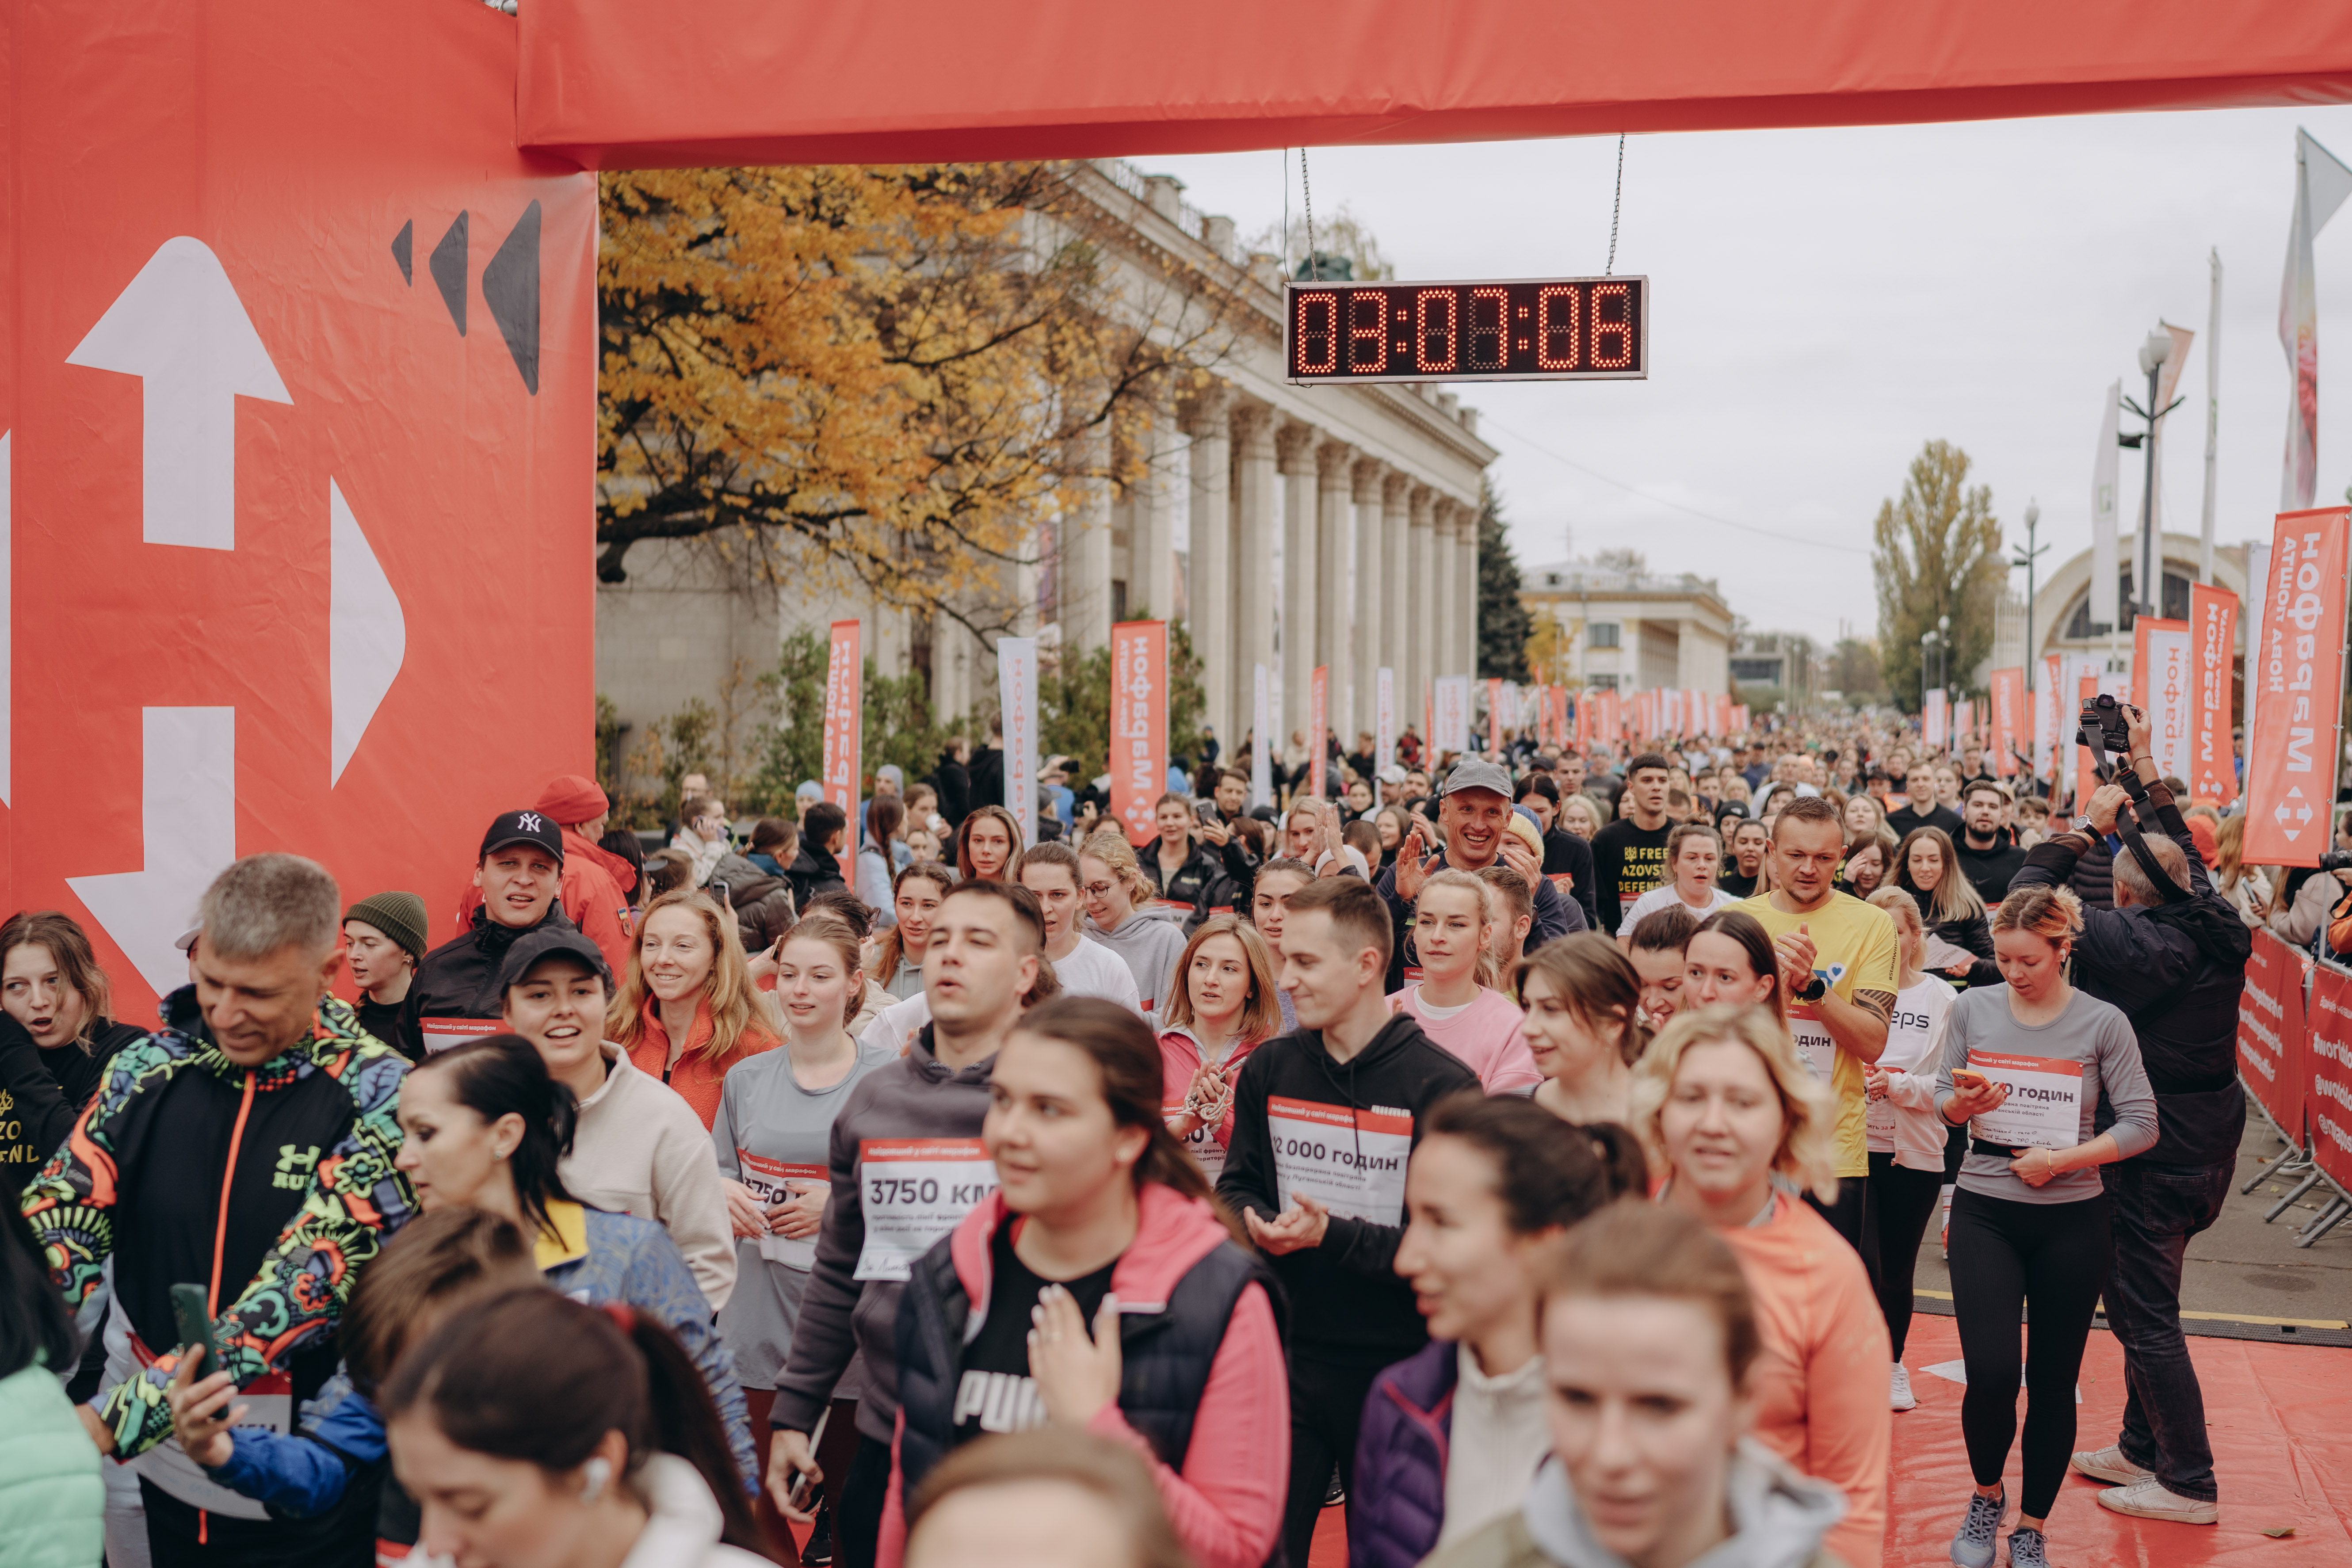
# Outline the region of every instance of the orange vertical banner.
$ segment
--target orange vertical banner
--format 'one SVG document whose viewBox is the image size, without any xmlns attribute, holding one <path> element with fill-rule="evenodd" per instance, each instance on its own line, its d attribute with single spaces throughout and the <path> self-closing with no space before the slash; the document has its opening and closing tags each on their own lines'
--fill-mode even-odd
<svg viewBox="0 0 2352 1568">
<path fill-rule="evenodd" d="M 1167 788 L 1168 760 L 1167 629 L 1163 621 L 1122 622 L 1113 626 L 1109 764 L 1112 816 L 1120 822 L 1130 842 L 1139 845 L 1155 837 L 1154 805 Z"/>
<path fill-rule="evenodd" d="M 2247 745 L 2245 862 L 2253 865 L 2315 866 L 2330 842 L 2329 818 L 2336 781 L 2344 668 L 2347 508 L 2337 507 L 2279 514 L 2266 575 L 2257 591 L 2263 595 L 2263 647 L 2248 651 L 2247 679 L 2260 684 L 2253 730 Z"/>
<path fill-rule="evenodd" d="M 1997 776 L 2008 778 L 2015 772 L 2019 722 L 2024 705 L 2024 671 L 2021 667 L 1993 671 L 1990 676 L 1989 705 Z"/>
<path fill-rule="evenodd" d="M 823 797 L 845 811 L 849 824 L 837 857 L 845 882 L 854 889 L 861 768 L 862 713 L 860 623 L 853 618 L 831 624 L 823 738 Z"/>
<path fill-rule="evenodd" d="M 1489 753 L 1499 756 L 1503 749 L 1504 725 L 1502 707 L 1502 694 L 1503 681 L 1498 679 L 1489 679 L 1486 683 L 1487 694 L 1489 721 L 1488 726 Z"/>
<path fill-rule="evenodd" d="M 2231 743 L 2234 651 L 2239 600 L 2233 593 L 2203 584 L 2192 584 L 2190 626 L 2191 691 L 2189 780 L 2193 796 L 2226 808 L 2237 801 L 2239 787 Z"/>
<path fill-rule="evenodd" d="M 1309 694 L 1309 793 L 1319 799 L 1325 796 L 1327 787 L 1328 666 L 1317 666 L 1311 673 Z M 1150 826 L 1147 813 L 1146 826 Z"/>
</svg>

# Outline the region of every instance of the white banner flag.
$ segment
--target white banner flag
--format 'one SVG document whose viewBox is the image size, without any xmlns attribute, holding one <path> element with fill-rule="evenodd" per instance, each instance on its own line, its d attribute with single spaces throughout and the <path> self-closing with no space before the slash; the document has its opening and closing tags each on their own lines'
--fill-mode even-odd
<svg viewBox="0 0 2352 1568">
<path fill-rule="evenodd" d="M 1020 827 L 1024 846 L 1034 835 L 1038 812 L 1036 775 L 1038 769 L 1038 673 L 1035 639 L 1005 637 L 996 643 L 1000 684 L 1000 713 L 1003 730 L 1004 780 L 1003 803 Z"/>
<path fill-rule="evenodd" d="M 1252 735 L 1251 787 L 1253 807 L 1271 805 L 1273 801 L 1271 776 L 1272 733 L 1270 674 L 1266 664 L 1254 664 L 1254 724 Z"/>
<path fill-rule="evenodd" d="M 1924 743 L 1930 747 L 1942 748 L 1948 746 L 1948 694 L 1941 689 L 1933 689 L 1926 693 L 1922 719 L 1922 736 Z"/>
<path fill-rule="evenodd" d="M 2352 192 L 2352 171 L 2304 132 L 2297 129 L 2294 199 L 2279 315 L 2279 332 L 2291 374 L 2290 410 L 2282 476 L 2281 511 L 2311 509 L 2315 500 L 2317 404 L 2315 281 L 2314 261 L 2314 237 Z"/>
<path fill-rule="evenodd" d="M 1394 669 L 1390 667 L 1380 667 L 1376 678 L 1376 719 L 1375 756 L 1378 765 L 1383 769 L 1394 763 L 1397 735 L 1396 697 Z"/>
<path fill-rule="evenodd" d="M 1433 747 L 1439 752 L 1466 752 L 1469 748 L 1469 733 L 1471 696 L 1469 677 L 1440 677 L 1434 683 L 1434 705 Z"/>
<path fill-rule="evenodd" d="M 2093 556 L 2088 616 L 2094 627 L 2119 626 L 2118 514 L 2117 502 L 2119 410 L 2121 383 L 2117 381 L 2105 395 L 2093 484 L 2092 536 Z"/>
</svg>

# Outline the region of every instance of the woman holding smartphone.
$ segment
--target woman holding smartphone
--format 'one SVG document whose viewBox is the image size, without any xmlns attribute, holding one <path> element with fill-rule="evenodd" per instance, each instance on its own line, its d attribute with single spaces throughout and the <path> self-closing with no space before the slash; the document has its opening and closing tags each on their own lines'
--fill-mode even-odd
<svg viewBox="0 0 2352 1568">
<path fill-rule="evenodd" d="M 1991 921 L 1996 958 L 2007 985 L 1969 989 L 1951 1007 L 1936 1078 L 1936 1105 L 1948 1124 L 1970 1123 L 1971 1139 L 1954 1199 L 1948 1242 L 1957 1324 L 1968 1373 L 1961 1423 L 1976 1486 L 1950 1549 L 1958 1568 L 1990 1568 L 2007 1501 L 2000 1478 L 2016 1429 L 2020 1325 L 2028 1307 L 2021 1499 L 2008 1548 L 2012 1568 L 2046 1568 L 2045 1521 L 2068 1467 L 2076 1428 L 2074 1385 L 2095 1303 L 2105 1282 L 2111 1249 L 2108 1201 L 2096 1168 L 2151 1148 L 2158 1133 L 2155 1103 L 2130 1022 L 2119 1010 L 2074 988 L 2064 969 L 2082 924 L 2081 903 L 2069 889 L 2034 885 L 2011 893 Z M 2094 1114 L 2104 1096 L 2116 1117 L 2108 1131 L 2094 1134 Z"/>
</svg>

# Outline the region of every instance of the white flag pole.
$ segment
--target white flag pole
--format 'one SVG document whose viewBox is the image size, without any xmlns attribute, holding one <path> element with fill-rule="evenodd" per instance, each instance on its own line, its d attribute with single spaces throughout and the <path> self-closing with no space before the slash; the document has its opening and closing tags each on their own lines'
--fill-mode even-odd
<svg viewBox="0 0 2352 1568">
<path fill-rule="evenodd" d="M 2208 405 L 2201 518 L 2199 581 L 2209 586 L 2214 585 L 2214 563 L 2216 509 L 2220 325 L 2221 318 L 2222 266 L 2216 247 L 2210 252 L 2210 297 L 2208 337 Z"/>
<path fill-rule="evenodd" d="M 2092 521 L 2093 563 L 2089 598 L 2089 617 L 2095 632 L 2101 624 L 2112 629 L 2119 621 L 2117 505 L 2119 413 L 2121 384 L 2118 379 L 2105 394 L 2094 475 Z"/>
</svg>

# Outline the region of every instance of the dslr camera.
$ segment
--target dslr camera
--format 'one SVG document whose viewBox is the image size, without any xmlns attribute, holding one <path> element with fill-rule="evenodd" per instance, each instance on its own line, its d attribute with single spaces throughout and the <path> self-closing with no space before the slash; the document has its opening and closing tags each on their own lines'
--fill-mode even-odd
<svg viewBox="0 0 2352 1568">
<path fill-rule="evenodd" d="M 2087 749 L 2118 754 L 2127 754 L 2129 751 L 2128 725 L 2120 702 L 2111 694 L 2103 693 L 2083 700 L 2079 720 L 2078 742 Z"/>
</svg>

